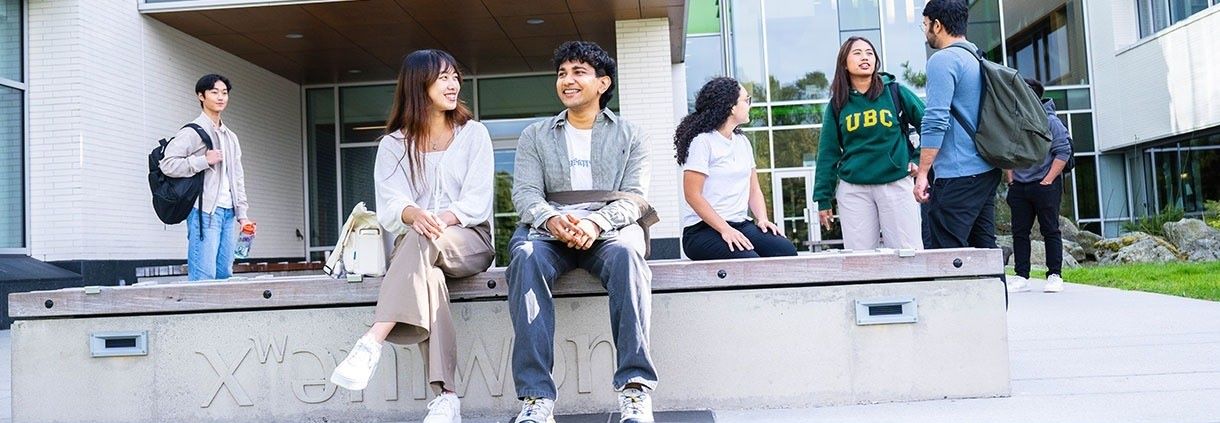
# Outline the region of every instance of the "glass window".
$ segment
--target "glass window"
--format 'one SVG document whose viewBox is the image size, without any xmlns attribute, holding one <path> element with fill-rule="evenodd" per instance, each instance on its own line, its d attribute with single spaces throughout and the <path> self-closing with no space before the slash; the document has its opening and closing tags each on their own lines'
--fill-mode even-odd
<svg viewBox="0 0 1220 423">
<path fill-rule="evenodd" d="M 364 202 L 368 208 L 375 209 L 376 199 L 375 195 L 374 170 L 377 147 L 344 148 L 341 155 L 342 187 L 342 203 L 343 217 L 347 215 L 357 203 Z"/>
<path fill-rule="evenodd" d="M 764 127 L 768 125 L 767 107 L 763 106 L 757 106 L 750 109 L 750 121 L 742 126 L 746 127 Z"/>
<path fill-rule="evenodd" d="M 1220 2 L 1212 0 L 1209 5 L 1209 0 L 1136 0 L 1137 10 L 1139 21 L 1140 37 L 1147 37 L 1153 34 L 1212 6 L 1220 4 Z"/>
<path fill-rule="evenodd" d="M 840 31 L 850 31 L 876 29 L 880 28 L 879 6 L 877 0 L 838 0 L 839 18 Z M 879 40 L 872 40 L 876 43 Z"/>
<path fill-rule="evenodd" d="M 512 202 L 511 194 L 513 181 L 513 168 L 515 160 L 515 150 L 509 149 L 495 150 L 495 181 L 493 203 L 494 223 L 494 234 L 493 234 L 497 266 L 507 266 L 509 259 L 508 243 L 517 225 L 519 219 Z"/>
<path fill-rule="evenodd" d="M 820 133 L 820 129 L 792 129 L 790 130 L 773 130 L 774 168 L 789 168 L 814 167 Z"/>
<path fill-rule="evenodd" d="M 556 76 L 552 74 L 543 75 L 507 78 L 480 79 L 478 83 L 478 91 L 480 119 L 491 119 L 547 117 L 557 114 L 564 109 L 556 93 Z"/>
<path fill-rule="evenodd" d="M 741 1 L 729 3 L 732 8 L 730 29 L 732 34 L 734 65 L 734 77 L 748 89 L 757 103 L 766 100 L 765 73 L 763 51 L 763 26 L 758 24 L 763 21 L 761 1 Z"/>
<path fill-rule="evenodd" d="M 1095 151 L 1093 124 L 1091 117 L 1091 113 L 1076 113 L 1070 115 L 1069 119 L 1070 123 L 1069 130 L 1072 137 L 1072 142 L 1074 153 L 1080 153 L 1091 152 Z"/>
<path fill-rule="evenodd" d="M 687 31 L 687 35 L 696 34 L 708 34 L 712 33 L 719 34 L 721 29 L 719 0 L 693 0 L 688 2 Z"/>
<path fill-rule="evenodd" d="M 768 81 L 771 91 L 770 101 L 779 101 L 829 98 L 828 88 L 839 46 L 838 44 L 824 42 L 828 39 L 838 39 L 838 18 L 834 4 L 830 1 L 788 0 L 770 0 L 765 3 L 766 13 L 765 21 L 767 46 Z"/>
<path fill-rule="evenodd" d="M 339 89 L 341 121 L 342 126 L 341 143 L 374 142 L 385 132 L 385 123 L 390 112 L 395 88 L 395 85 L 376 85 L 372 86 L 344 87 Z"/>
<path fill-rule="evenodd" d="M 1026 77 L 1037 79 L 1047 86 L 1088 84 L 1082 0 L 1028 0 L 1006 3 L 1004 11 L 1009 66 L 1016 68 Z"/>
<path fill-rule="evenodd" d="M 1123 154 L 1108 154 L 1099 156 L 1101 178 L 1100 196 L 1105 219 L 1125 218 L 1130 216 L 1127 191 L 1127 176 Z"/>
<path fill-rule="evenodd" d="M 803 125 L 818 124 L 822 122 L 823 115 L 826 104 L 811 104 L 780 106 L 771 107 L 773 126 Z"/>
<path fill-rule="evenodd" d="M 857 36 L 866 38 L 871 42 L 877 50 L 877 54 L 880 55 L 883 50 L 883 46 L 881 42 L 881 34 L 880 30 L 862 30 L 860 31 L 844 31 L 840 32 L 839 46 L 846 42 L 850 37 Z M 833 72 L 828 76 L 833 78 Z M 837 50 L 836 52 L 836 60 L 837 58 Z M 882 67 L 886 64 L 882 63 Z"/>
<path fill-rule="evenodd" d="M 1209 7 L 1208 0 L 1170 0 L 1170 15 L 1172 22 L 1177 22 L 1183 20 L 1192 15 Z"/>
<path fill-rule="evenodd" d="M 23 91 L 0 85 L 0 248 L 21 248 L 25 247 L 24 177 L 25 168 L 23 159 L 24 137 Z"/>
<path fill-rule="evenodd" d="M 464 78 L 460 87 L 459 94 L 459 101 L 466 105 L 472 114 L 475 113 L 475 101 L 474 97 L 475 87 L 474 79 Z"/>
<path fill-rule="evenodd" d="M 330 88 L 308 89 L 306 93 L 307 110 L 306 121 L 307 143 L 307 160 L 310 212 L 310 246 L 333 246 L 337 239 L 339 230 L 343 223 L 339 221 L 337 207 L 335 117 L 335 105 L 334 90 Z"/>
<path fill-rule="evenodd" d="M 724 76 L 724 61 L 720 35 L 712 36 L 692 36 L 687 38 L 687 44 L 685 62 L 688 112 L 693 112 L 696 97 L 698 92 L 706 82 L 716 77 Z"/>
<path fill-rule="evenodd" d="M 1076 159 L 1077 163 L 1072 173 L 1074 177 L 1077 190 L 1077 200 L 1079 211 L 1078 219 L 1096 219 L 1100 217 L 1100 210 L 1098 202 L 1097 175 L 1097 168 L 1094 156 L 1078 156 Z"/>
<path fill-rule="evenodd" d="M 755 158 L 755 166 L 759 169 L 766 169 L 772 167 L 770 139 L 769 132 L 765 130 L 761 131 L 747 131 L 743 133 L 751 143 Z M 764 192 L 768 190 L 769 184 L 762 187 Z"/>
<path fill-rule="evenodd" d="M 881 4 L 882 8 L 882 26 L 884 30 L 884 42 L 882 48 L 884 55 L 881 63 L 883 70 L 899 77 L 902 82 L 917 92 L 922 93 L 926 85 L 926 63 L 929 52 L 924 34 L 920 27 L 922 23 L 922 14 L 927 0 L 883 0 Z"/>
<path fill-rule="evenodd" d="M 23 82 L 23 59 L 22 55 L 23 37 L 21 0 L 0 0 L 0 78 Z"/>
<path fill-rule="evenodd" d="M 977 0 L 970 3 L 967 31 L 967 38 L 979 47 L 987 59 L 998 63 L 1003 63 L 1001 42 L 1000 15 L 998 0 Z M 920 22 L 922 23 L 922 16 Z"/>
</svg>

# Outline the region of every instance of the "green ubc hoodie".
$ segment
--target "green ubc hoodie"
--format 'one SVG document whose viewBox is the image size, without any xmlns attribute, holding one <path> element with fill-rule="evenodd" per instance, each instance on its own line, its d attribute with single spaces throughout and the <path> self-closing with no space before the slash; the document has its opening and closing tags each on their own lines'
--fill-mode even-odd
<svg viewBox="0 0 1220 423">
<path fill-rule="evenodd" d="M 852 90 L 848 101 L 836 117 L 830 103 L 826 107 L 817 156 L 813 199 L 818 202 L 820 211 L 830 209 L 839 180 L 859 185 L 872 185 L 887 184 L 908 176 L 908 163 L 918 163 L 918 150 L 912 148 L 900 127 L 897 110 L 889 90 L 888 84 L 898 84 L 898 90 L 905 107 L 906 122 L 917 126 L 922 120 L 924 112 L 924 102 L 908 88 L 896 82 L 891 74 L 881 73 L 881 80 L 888 87 L 873 101 L 864 94 Z"/>
</svg>

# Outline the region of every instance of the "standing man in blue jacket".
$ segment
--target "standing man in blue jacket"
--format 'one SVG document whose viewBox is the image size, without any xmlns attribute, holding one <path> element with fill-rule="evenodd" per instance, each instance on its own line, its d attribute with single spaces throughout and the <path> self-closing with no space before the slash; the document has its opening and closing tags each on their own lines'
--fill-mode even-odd
<svg viewBox="0 0 1220 423">
<path fill-rule="evenodd" d="M 923 11 L 923 26 L 929 47 L 939 50 L 930 57 L 927 64 L 927 105 L 922 123 L 920 163 L 914 193 L 916 200 L 922 203 L 930 202 L 929 217 L 932 244 L 927 248 L 954 248 L 961 247 L 996 248 L 994 212 L 994 196 L 1001 179 L 1001 171 L 985 161 L 978 152 L 969 133 L 951 117 L 951 108 L 955 109 L 977 126 L 982 80 L 977 59 L 971 52 L 977 51 L 977 47 L 965 39 L 969 7 L 965 0 L 930 0 Z M 934 168 L 935 180 L 929 181 L 928 173 Z M 956 44 L 967 48 L 949 48 Z"/>
<path fill-rule="evenodd" d="M 1007 171 L 1009 186 L 1006 200 L 1012 212 L 1013 251 L 1016 276 L 1008 278 L 1008 292 L 1027 291 L 1031 256 L 1030 235 L 1035 215 L 1045 242 L 1047 273 L 1047 281 L 1043 292 L 1060 292 L 1064 289 L 1061 274 L 1063 247 L 1058 217 L 1063 189 L 1062 173 L 1072 154 L 1071 138 L 1065 125 L 1056 116 L 1053 100 L 1043 99 L 1043 107 L 1047 114 L 1052 138 L 1048 154 L 1042 162 L 1025 169 Z M 1045 89 L 1040 82 L 1026 78 L 1026 82 L 1041 99 Z"/>
</svg>

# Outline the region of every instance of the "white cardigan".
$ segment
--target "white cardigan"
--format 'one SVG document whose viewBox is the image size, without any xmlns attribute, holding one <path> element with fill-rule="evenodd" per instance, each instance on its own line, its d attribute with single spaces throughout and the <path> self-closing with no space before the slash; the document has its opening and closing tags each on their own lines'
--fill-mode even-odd
<svg viewBox="0 0 1220 423">
<path fill-rule="evenodd" d="M 418 190 L 410 175 L 410 164 L 405 154 L 404 133 L 400 131 L 381 137 L 376 159 L 374 173 L 376 193 L 376 210 L 379 222 L 387 231 L 399 235 L 404 234 L 411 228 L 401 220 L 402 211 L 410 205 L 439 214 L 444 211 L 452 212 L 463 227 L 472 227 L 489 221 L 492 215 L 492 202 L 494 179 L 494 158 L 491 140 L 486 127 L 473 119 L 459 128 L 452 143 L 446 151 L 426 153 Z"/>
</svg>

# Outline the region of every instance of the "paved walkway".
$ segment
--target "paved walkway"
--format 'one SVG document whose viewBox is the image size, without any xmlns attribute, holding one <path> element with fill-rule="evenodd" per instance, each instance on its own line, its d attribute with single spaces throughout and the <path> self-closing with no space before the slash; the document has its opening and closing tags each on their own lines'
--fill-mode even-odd
<svg viewBox="0 0 1220 423">
<path fill-rule="evenodd" d="M 739 412 L 717 411 L 717 422 L 877 422 L 881 421 L 928 422 L 1220 422 L 1220 303 L 1145 293 L 1069 284 L 1063 293 L 1043 294 L 1041 281 L 1033 281 L 1034 291 L 1010 295 L 1009 329 L 1012 370 L 1012 396 L 1008 398 L 932 401 L 794 410 Z"/>
<path fill-rule="evenodd" d="M 1220 423 L 1220 303 L 1152 294 L 1070 284 L 1062 294 L 1041 294 L 1041 281 L 1033 281 L 1034 292 L 1012 294 L 1009 316 L 1010 351 L 1012 366 L 1012 396 L 1008 398 L 933 401 L 789 410 L 749 411 L 716 411 L 716 422 L 876 422 L 880 421 L 931 422 L 1126 422 Z M 0 422 L 11 422 L 9 352 L 10 332 L 0 330 Z M 466 419 L 467 423 L 493 422 L 498 420 Z"/>
</svg>

